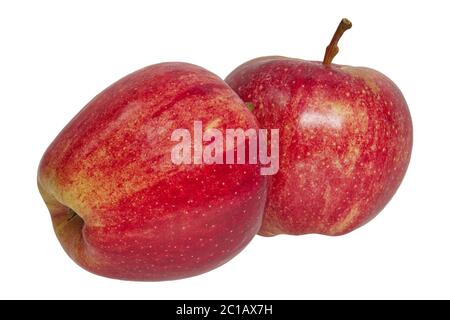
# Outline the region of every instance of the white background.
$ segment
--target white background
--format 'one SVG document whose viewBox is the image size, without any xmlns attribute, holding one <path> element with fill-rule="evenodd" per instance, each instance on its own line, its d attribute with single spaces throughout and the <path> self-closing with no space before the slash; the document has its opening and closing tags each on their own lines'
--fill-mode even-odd
<svg viewBox="0 0 450 320">
<path fill-rule="evenodd" d="M 450 132 L 449 73 L 450 45 L 447 1 L 374 1 L 232 1 L 75 1 L 2 1 L 0 5 L 0 244 L 0 298 L 155 298 L 160 299 L 213 298 L 450 298 L 450 213 L 449 198 Z M 350 18 L 354 27 L 342 37 L 336 63 L 372 67 L 388 75 L 402 90 L 409 104 L 414 124 L 414 149 L 409 171 L 396 196 L 375 220 L 351 234 L 335 238 L 313 235 L 299 237 L 283 236 L 272 238 L 257 237 L 240 255 L 222 267 L 203 275 L 184 280 L 154 283 L 133 283 L 102 278 L 82 270 L 66 256 L 53 233 L 48 212 L 36 188 L 36 173 L 39 160 L 47 146 L 76 112 L 105 87 L 127 74 L 144 66 L 164 61 L 185 61 L 201 65 L 223 77 L 244 61 L 260 56 L 275 54 L 314 60 L 322 60 L 325 47 L 342 16 Z"/>
</svg>

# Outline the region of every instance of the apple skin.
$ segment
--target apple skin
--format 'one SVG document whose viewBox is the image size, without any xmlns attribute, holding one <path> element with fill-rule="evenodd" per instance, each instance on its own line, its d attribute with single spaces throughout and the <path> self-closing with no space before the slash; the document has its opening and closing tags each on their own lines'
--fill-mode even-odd
<svg viewBox="0 0 450 320">
<path fill-rule="evenodd" d="M 362 226 L 379 213 L 396 192 L 406 172 L 412 151 L 412 122 L 406 101 L 397 86 L 383 74 L 369 68 L 344 66 L 275 56 L 258 58 L 240 65 L 225 80 L 245 102 L 252 102 L 255 107 L 254 112 L 262 128 L 280 128 L 280 171 L 269 179 L 268 200 L 262 227 L 258 234 L 266 236 L 281 234 L 298 235 L 312 233 L 331 235 L 342 235 Z"/>
<path fill-rule="evenodd" d="M 168 280 L 192 276 L 208 271 L 225 263 L 243 249 L 257 232 L 261 225 L 266 195 L 266 178 L 259 173 L 260 165 L 176 165 L 171 162 L 171 149 L 177 143 L 170 140 L 173 129 L 188 128 L 193 136 L 193 120 L 199 120 L 216 129 L 233 128 L 258 128 L 257 121 L 242 101 L 223 80 L 203 68 L 185 63 L 163 63 L 144 68 L 125 77 L 101 92 L 70 121 L 45 152 L 38 169 L 38 187 L 50 212 L 55 232 L 65 251 L 80 266 L 98 275 L 127 280 Z"/>
</svg>

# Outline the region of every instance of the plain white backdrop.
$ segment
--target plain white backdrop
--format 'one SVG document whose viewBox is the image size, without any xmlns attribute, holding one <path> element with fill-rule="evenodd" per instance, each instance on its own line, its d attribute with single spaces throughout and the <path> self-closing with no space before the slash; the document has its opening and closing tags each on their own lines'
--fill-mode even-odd
<svg viewBox="0 0 450 320">
<path fill-rule="evenodd" d="M 448 7 L 447 1 L 377 1 L 372 3 L 360 1 L 111 1 L 2 1 L 0 5 L 0 288 L 0 298 L 103 298 L 188 299 L 243 298 L 252 299 L 349 298 L 450 298 L 450 186 L 450 133 L 449 62 L 450 53 Z M 346 236 L 334 238 L 316 235 L 267 238 L 257 237 L 241 254 L 225 265 L 206 274 L 185 280 L 153 283 L 137 283 L 112 280 L 93 275 L 81 269 L 66 256 L 53 233 L 49 215 L 36 187 L 37 166 L 45 149 L 63 127 L 90 99 L 111 83 L 140 67 L 164 61 L 185 61 L 200 65 L 223 77 L 244 61 L 263 55 L 281 55 L 321 61 L 326 46 L 342 16 L 351 19 L 354 27 L 343 36 L 335 63 L 372 67 L 388 75 L 402 90 L 409 104 L 414 124 L 414 149 L 409 171 L 397 194 L 380 215 L 367 225 Z"/>
</svg>

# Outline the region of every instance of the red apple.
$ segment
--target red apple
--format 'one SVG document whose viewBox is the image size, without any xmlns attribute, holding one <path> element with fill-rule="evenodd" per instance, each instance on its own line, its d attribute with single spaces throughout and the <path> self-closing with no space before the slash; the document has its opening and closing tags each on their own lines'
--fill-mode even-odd
<svg viewBox="0 0 450 320">
<path fill-rule="evenodd" d="M 100 275 L 115 278 L 133 280 L 166 280 L 193 276 L 210 270 L 228 261 L 246 246 L 261 226 L 266 189 L 266 182 L 258 165 L 174 164 L 171 160 L 171 151 L 176 143 L 170 140 L 174 129 L 186 128 L 192 133 L 193 121 L 202 121 L 206 128 L 216 128 L 220 130 L 227 128 L 258 128 L 256 120 L 240 99 L 223 80 L 203 68 L 185 63 L 164 63 L 147 67 L 125 77 L 101 92 L 66 126 L 49 147 L 41 161 L 38 174 L 38 187 L 49 209 L 56 234 L 67 254 L 83 268 Z"/>
<path fill-rule="evenodd" d="M 339 26 L 328 48 L 323 63 L 276 56 L 257 58 L 241 65 L 227 77 L 226 81 L 244 101 L 254 103 L 254 112 L 262 128 L 280 128 L 280 171 L 269 180 L 268 202 L 260 235 L 318 233 L 329 235 L 342 235 L 362 226 L 380 212 L 397 190 L 407 169 L 412 149 L 412 122 L 406 101 L 397 86 L 384 75 L 372 69 L 331 64 L 332 59 L 338 53 L 337 42 L 345 30 L 351 27 L 351 23 L 345 18 Z"/>
</svg>

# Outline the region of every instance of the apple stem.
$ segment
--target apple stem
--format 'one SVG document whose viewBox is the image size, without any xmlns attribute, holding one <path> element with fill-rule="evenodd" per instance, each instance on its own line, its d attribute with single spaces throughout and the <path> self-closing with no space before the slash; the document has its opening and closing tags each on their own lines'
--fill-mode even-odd
<svg viewBox="0 0 450 320">
<path fill-rule="evenodd" d="M 332 61 L 339 51 L 338 44 L 339 41 L 344 32 L 352 27 L 352 23 L 347 19 L 343 18 L 337 28 L 329 45 L 327 46 L 323 62 L 324 65 L 329 65 L 333 62 Z"/>
</svg>

